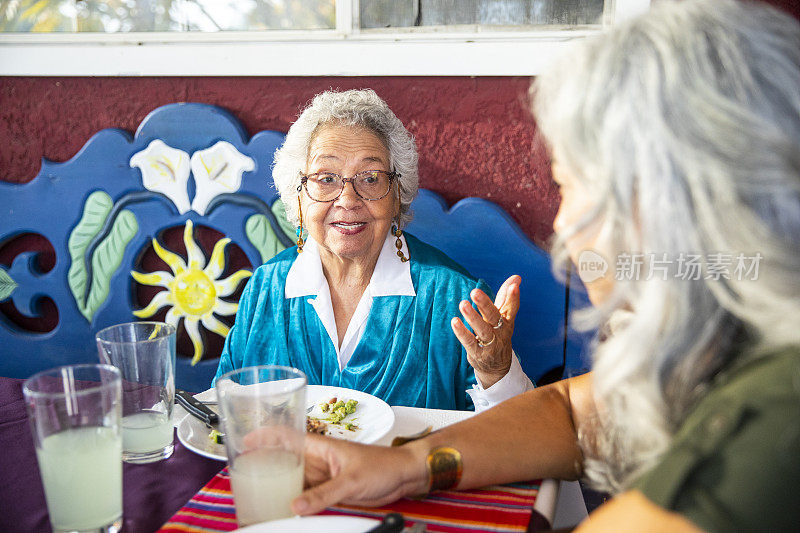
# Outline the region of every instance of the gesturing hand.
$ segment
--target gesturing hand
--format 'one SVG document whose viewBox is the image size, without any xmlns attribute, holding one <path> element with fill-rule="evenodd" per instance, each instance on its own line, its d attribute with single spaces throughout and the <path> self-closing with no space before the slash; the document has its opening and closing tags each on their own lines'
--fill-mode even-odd
<svg viewBox="0 0 800 533">
<path fill-rule="evenodd" d="M 511 342 L 515 318 L 519 308 L 519 287 L 521 283 L 521 276 L 513 275 L 506 280 L 499 290 L 494 303 L 482 290 L 474 289 L 469 296 L 478 308 L 477 312 L 467 300 L 460 301 L 459 311 L 475 333 L 471 334 L 460 318 L 454 317 L 451 321 L 451 326 L 456 336 L 466 350 L 468 361 L 475 371 L 476 377 L 484 388 L 488 388 L 505 376 L 511 366 L 512 350 Z"/>
</svg>

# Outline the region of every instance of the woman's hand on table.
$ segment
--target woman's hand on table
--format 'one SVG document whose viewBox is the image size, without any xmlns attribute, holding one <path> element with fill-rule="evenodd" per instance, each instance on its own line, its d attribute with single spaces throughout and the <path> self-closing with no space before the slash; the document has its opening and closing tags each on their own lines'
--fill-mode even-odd
<svg viewBox="0 0 800 533">
<path fill-rule="evenodd" d="M 510 369 L 512 358 L 512 348 L 511 343 L 516 315 L 519 309 L 521 276 L 513 275 L 506 280 L 501 287 L 494 302 L 481 289 L 474 289 L 470 295 L 478 310 L 472 307 L 469 301 L 463 300 L 458 307 L 462 315 L 474 332 L 474 334 L 469 331 L 460 318 L 454 317 L 451 321 L 451 326 L 456 336 L 466 350 L 468 361 L 473 368 L 477 378 L 485 389 L 490 387 L 505 376 Z"/>
<path fill-rule="evenodd" d="M 300 515 L 315 514 L 330 506 L 340 503 L 370 506 L 376 506 L 388 503 L 408 495 L 425 493 L 427 489 L 427 472 L 424 460 L 416 456 L 410 447 L 397 447 L 391 448 L 366 445 L 310 434 L 306 436 L 305 453 L 305 491 L 291 503 L 293 511 Z"/>
</svg>

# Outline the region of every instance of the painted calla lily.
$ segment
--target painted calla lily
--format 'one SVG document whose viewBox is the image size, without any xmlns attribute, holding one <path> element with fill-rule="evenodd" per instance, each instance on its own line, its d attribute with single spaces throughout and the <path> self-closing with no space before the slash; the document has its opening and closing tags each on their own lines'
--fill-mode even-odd
<svg viewBox="0 0 800 533">
<path fill-rule="evenodd" d="M 190 204 L 187 189 L 187 184 L 190 171 L 190 159 L 188 153 L 171 147 L 157 139 L 151 142 L 147 148 L 135 154 L 130 160 L 130 167 L 137 167 L 141 170 L 144 187 L 151 191 L 162 193 L 174 203 L 180 215 L 190 210 Z"/>
<path fill-rule="evenodd" d="M 240 187 L 243 172 L 255 170 L 255 163 L 253 159 L 240 153 L 233 145 L 225 141 L 220 141 L 209 148 L 195 152 L 191 157 L 191 168 L 196 184 L 196 193 L 191 205 L 192 209 L 203 216 L 211 200 L 220 194 L 237 192 Z"/>
<path fill-rule="evenodd" d="M 165 321 L 177 328 L 180 319 L 184 319 L 184 325 L 193 344 L 194 352 L 192 360 L 193 366 L 201 359 L 204 349 L 202 337 L 199 328 L 201 323 L 205 329 L 223 337 L 227 336 L 229 328 L 213 315 L 227 316 L 234 315 L 238 308 L 238 304 L 220 299 L 232 294 L 242 280 L 250 277 L 252 273 L 247 270 L 240 270 L 224 279 L 218 279 L 225 266 L 225 258 L 224 249 L 231 240 L 227 237 L 219 240 L 215 245 L 207 265 L 203 252 L 193 238 L 193 221 L 187 221 L 184 228 L 184 241 L 187 252 L 186 261 L 180 256 L 163 248 L 156 238 L 151 241 L 157 255 L 166 262 L 172 272 L 161 271 L 149 273 L 131 272 L 132 277 L 142 285 L 163 287 L 168 289 L 157 293 L 146 307 L 133 313 L 138 318 L 150 318 L 163 306 L 170 306 Z"/>
</svg>

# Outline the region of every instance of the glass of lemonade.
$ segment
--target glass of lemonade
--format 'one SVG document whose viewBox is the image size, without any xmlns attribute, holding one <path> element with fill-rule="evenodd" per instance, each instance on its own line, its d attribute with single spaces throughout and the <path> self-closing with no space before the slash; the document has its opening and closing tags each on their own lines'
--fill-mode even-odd
<svg viewBox="0 0 800 533">
<path fill-rule="evenodd" d="M 52 528 L 56 532 L 118 532 L 122 525 L 122 443 L 120 427 L 121 415 L 121 380 L 119 370 L 113 366 L 93 364 L 65 366 L 38 373 L 24 382 L 23 389 Z"/>
<path fill-rule="evenodd" d="M 225 374 L 216 380 L 217 395 L 221 410 L 232 490 L 239 525 L 244 526 L 266 521 L 292 517 L 290 502 L 302 492 L 304 459 L 303 452 L 306 412 L 306 375 L 295 368 L 267 365 L 242 368 Z"/>
<path fill-rule="evenodd" d="M 175 379 L 176 329 L 170 325 L 158 322 L 132 322 L 109 327 L 98 332 L 96 339 L 101 362 L 115 365 L 121 372 L 123 417 L 122 421 L 123 461 L 136 464 L 148 463 L 171 457 L 174 448 L 172 415 L 174 405 Z"/>
</svg>

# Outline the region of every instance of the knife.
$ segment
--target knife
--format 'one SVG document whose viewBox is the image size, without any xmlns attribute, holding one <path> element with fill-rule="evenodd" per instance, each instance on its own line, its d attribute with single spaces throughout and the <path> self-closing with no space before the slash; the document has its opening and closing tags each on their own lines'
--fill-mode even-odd
<svg viewBox="0 0 800 533">
<path fill-rule="evenodd" d="M 219 423 L 219 418 L 218 414 L 188 392 L 180 389 L 176 389 L 175 394 L 176 401 L 188 412 L 205 423 L 208 427 L 216 427 Z"/>
</svg>

